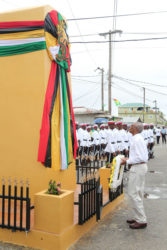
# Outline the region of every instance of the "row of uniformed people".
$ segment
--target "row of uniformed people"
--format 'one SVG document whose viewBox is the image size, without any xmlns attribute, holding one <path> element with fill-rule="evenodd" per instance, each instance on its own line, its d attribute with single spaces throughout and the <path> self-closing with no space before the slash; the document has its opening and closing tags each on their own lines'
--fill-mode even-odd
<svg viewBox="0 0 167 250">
<path fill-rule="evenodd" d="M 113 157 L 118 154 L 122 153 L 126 156 L 128 156 L 128 152 L 132 135 L 131 134 L 127 129 L 127 124 L 123 124 L 120 122 L 116 123 L 112 121 L 111 121 L 106 125 L 102 124 L 99 129 L 97 125 L 92 126 L 92 127 L 87 124 L 81 124 L 79 129 L 79 124 L 76 124 L 76 128 L 78 144 L 79 148 L 78 150 L 78 154 L 84 152 L 88 155 L 93 150 L 94 154 L 98 152 L 99 153 L 107 156 L 107 161 L 112 161 Z M 153 132 L 154 126 L 152 125 L 148 125 L 144 124 L 144 130 L 142 131 L 142 135 L 147 145 L 148 149 L 149 157 L 153 159 L 153 151 L 154 141 Z"/>
<path fill-rule="evenodd" d="M 153 149 L 155 143 L 154 142 L 154 126 L 153 124 L 149 125 L 148 124 L 144 124 L 144 128 L 142 132 L 141 133 L 148 149 L 148 152 L 149 158 L 154 158 L 154 154 Z"/>
<path fill-rule="evenodd" d="M 79 129 L 79 127 L 77 123 L 76 125 L 77 137 L 79 148 L 78 152 L 80 152 L 84 150 L 82 149 L 86 150 L 86 154 L 87 153 L 93 150 L 94 152 L 96 151 L 100 151 L 104 156 L 104 153 L 107 157 L 107 161 L 112 161 L 112 159 L 116 154 L 123 153 L 127 156 L 130 143 L 131 136 L 132 136 L 127 130 L 127 124 L 123 124 L 120 122 L 116 124 L 115 122 L 110 122 L 106 125 L 103 125 L 103 123 L 100 127 L 100 131 L 98 131 L 98 126 L 96 125 L 93 126 L 93 132 L 91 132 L 91 127 L 86 124 L 82 124 Z"/>
</svg>

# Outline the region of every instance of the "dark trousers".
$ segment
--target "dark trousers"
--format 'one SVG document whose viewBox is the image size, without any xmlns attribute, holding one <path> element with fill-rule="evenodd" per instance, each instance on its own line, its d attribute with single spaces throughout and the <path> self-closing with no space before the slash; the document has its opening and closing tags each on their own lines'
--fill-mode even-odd
<svg viewBox="0 0 167 250">
<path fill-rule="evenodd" d="M 157 144 L 159 144 L 160 136 L 156 136 L 157 140 Z"/>
<path fill-rule="evenodd" d="M 112 162 L 114 157 L 113 158 L 113 153 L 109 153 L 107 152 L 106 154 L 107 158 L 107 162 L 111 163 Z"/>
<path fill-rule="evenodd" d="M 166 145 L 166 134 L 162 134 L 162 143 L 165 143 Z"/>
</svg>

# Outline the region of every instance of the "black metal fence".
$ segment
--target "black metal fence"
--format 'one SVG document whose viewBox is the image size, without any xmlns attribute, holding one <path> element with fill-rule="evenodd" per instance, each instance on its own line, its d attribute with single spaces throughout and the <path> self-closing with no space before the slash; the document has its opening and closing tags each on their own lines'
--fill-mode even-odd
<svg viewBox="0 0 167 250">
<path fill-rule="evenodd" d="M 2 179 L 2 191 L 0 195 L 0 227 L 3 228 L 12 229 L 12 231 L 20 230 L 21 231 L 27 231 L 27 233 L 30 229 L 30 214 L 31 204 L 29 196 L 29 183 L 30 182 L 26 181 L 26 186 L 25 188 L 22 179 L 20 182 L 20 186 L 18 189 L 18 184 L 16 178 L 12 187 L 12 183 L 10 178 L 7 183 L 5 183 L 5 179 L 3 177 Z M 20 193 L 19 191 L 20 188 Z"/>
<path fill-rule="evenodd" d="M 76 205 L 79 205 L 78 221 L 79 225 L 81 225 L 91 218 L 91 217 L 95 215 L 97 211 L 97 190 L 99 186 L 100 182 L 100 180 L 97 175 L 96 178 L 94 175 L 90 175 L 86 178 L 81 180 L 81 191 L 79 195 L 79 199 L 78 202 L 73 203 Z"/>
<path fill-rule="evenodd" d="M 77 178 L 76 182 L 77 184 L 81 184 L 83 183 L 82 179 L 83 180 L 84 177 L 87 181 L 88 176 L 93 175 L 94 175 L 97 170 L 99 170 L 99 167 L 97 166 L 76 166 L 76 178 Z"/>
</svg>

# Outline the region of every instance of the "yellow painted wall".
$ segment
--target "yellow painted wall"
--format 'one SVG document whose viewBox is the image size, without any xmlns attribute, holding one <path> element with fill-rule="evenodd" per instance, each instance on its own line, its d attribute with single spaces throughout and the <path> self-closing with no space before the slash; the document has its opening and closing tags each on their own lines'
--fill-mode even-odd
<svg viewBox="0 0 167 250">
<path fill-rule="evenodd" d="M 45 95 L 51 64 L 46 50 L 20 55 L 4 57 L 0 57 L 0 176 L 21 178 L 25 179 L 28 178 L 30 182 L 30 194 L 33 198 L 33 194 L 47 188 L 48 183 L 51 178 L 62 182 L 62 187 L 65 189 L 74 190 L 76 181 L 75 174 L 75 165 L 71 164 L 68 170 L 64 171 L 55 171 L 45 167 L 37 161 L 39 138 L 44 102 Z M 0 14 L 0 21 L 44 20 L 46 13 L 50 11 L 52 8 L 48 6 L 34 8 Z"/>
</svg>

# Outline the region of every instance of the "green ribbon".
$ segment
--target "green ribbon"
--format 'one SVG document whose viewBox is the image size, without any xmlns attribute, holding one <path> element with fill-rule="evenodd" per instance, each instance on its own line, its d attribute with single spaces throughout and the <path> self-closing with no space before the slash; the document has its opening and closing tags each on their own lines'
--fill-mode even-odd
<svg viewBox="0 0 167 250">
<path fill-rule="evenodd" d="M 46 42 L 44 41 L 40 41 L 42 42 L 37 42 L 25 44 L 10 46 L 0 46 L 0 57 L 6 56 L 10 56 L 15 55 L 23 54 L 36 51 L 42 50 L 46 49 Z"/>
</svg>

